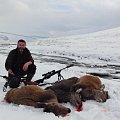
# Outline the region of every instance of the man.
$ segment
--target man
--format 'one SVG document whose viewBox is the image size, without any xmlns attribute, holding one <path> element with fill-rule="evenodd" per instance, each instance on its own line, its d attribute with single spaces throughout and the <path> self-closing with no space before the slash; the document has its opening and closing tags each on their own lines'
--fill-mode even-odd
<svg viewBox="0 0 120 120">
<path fill-rule="evenodd" d="M 34 61 L 29 50 L 26 47 L 26 41 L 21 39 L 20 39 L 17 44 L 17 48 L 10 51 L 10 53 L 9 53 L 5 63 L 5 67 L 8 72 L 8 75 L 11 79 L 10 78 L 9 86 L 12 88 L 18 87 L 19 86 L 21 77 L 24 77 L 22 76 L 27 75 L 26 81 L 26 85 L 29 81 L 30 82 L 36 71 L 36 66 L 34 65 Z M 14 77 L 20 78 L 18 79 L 12 79 Z"/>
</svg>

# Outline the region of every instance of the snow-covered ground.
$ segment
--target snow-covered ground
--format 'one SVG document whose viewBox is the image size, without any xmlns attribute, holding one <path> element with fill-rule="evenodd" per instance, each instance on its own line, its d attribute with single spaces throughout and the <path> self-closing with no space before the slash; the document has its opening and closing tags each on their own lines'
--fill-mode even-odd
<svg viewBox="0 0 120 120">
<path fill-rule="evenodd" d="M 120 116 L 120 51 L 120 27 L 114 29 L 102 31 L 85 35 L 79 35 L 57 38 L 50 38 L 45 40 L 27 41 L 27 46 L 31 51 L 34 58 L 37 69 L 36 73 L 32 81 L 42 78 L 42 74 L 54 70 L 58 70 L 65 67 L 73 62 L 74 66 L 64 70 L 60 73 L 66 78 L 72 77 L 74 76 L 79 77 L 88 73 L 95 73 L 102 74 L 103 76 L 100 78 L 105 85 L 106 89 L 111 97 L 104 103 L 98 103 L 94 101 L 90 100 L 83 103 L 83 110 L 80 112 L 76 111 L 69 103 L 63 105 L 69 107 L 72 111 L 68 116 L 64 117 L 58 117 L 51 113 L 44 113 L 40 107 L 40 109 L 22 105 L 9 104 L 4 101 L 4 97 L 7 92 L 3 92 L 3 86 L 5 83 L 5 79 L 1 77 L 0 78 L 0 111 L 1 115 L 0 116 L 0 120 L 27 120 L 25 119 L 34 120 L 60 120 L 58 119 L 67 120 L 105 120 L 119 120 Z M 4 67 L 5 60 L 10 50 L 16 47 L 16 41 L 0 40 L 0 66 L 1 70 L 0 71 L 0 75 L 8 75 Z M 49 79 L 44 82 L 53 82 L 57 80 L 57 75 L 54 75 Z M 105 77 L 104 74 L 109 76 Z M 8 87 L 7 91 L 10 89 Z"/>
</svg>

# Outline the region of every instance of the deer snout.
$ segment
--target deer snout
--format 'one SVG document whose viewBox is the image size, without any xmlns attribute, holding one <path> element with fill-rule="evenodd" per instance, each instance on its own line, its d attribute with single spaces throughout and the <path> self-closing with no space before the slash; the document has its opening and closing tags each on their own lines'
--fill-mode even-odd
<svg viewBox="0 0 120 120">
<path fill-rule="evenodd" d="M 78 93 L 71 93 L 71 97 L 70 102 L 73 106 L 77 107 L 81 107 L 79 106 L 83 107 L 82 106 L 81 95 Z"/>
</svg>

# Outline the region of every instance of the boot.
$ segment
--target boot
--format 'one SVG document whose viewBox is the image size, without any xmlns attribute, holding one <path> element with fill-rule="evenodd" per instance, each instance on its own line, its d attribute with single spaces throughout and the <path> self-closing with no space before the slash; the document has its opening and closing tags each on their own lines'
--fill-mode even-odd
<svg viewBox="0 0 120 120">
<path fill-rule="evenodd" d="M 28 74 L 26 79 L 25 84 L 26 85 L 30 83 L 32 78 L 33 78 L 33 75 L 32 74 Z"/>
<path fill-rule="evenodd" d="M 30 82 L 33 77 L 33 75 L 32 74 L 28 74 L 26 80 L 27 81 L 29 82 L 29 80 Z"/>
<path fill-rule="evenodd" d="M 15 88 L 19 87 L 20 83 L 21 82 L 19 78 L 15 77 L 11 77 L 9 81 L 9 87 L 11 88 Z"/>
</svg>

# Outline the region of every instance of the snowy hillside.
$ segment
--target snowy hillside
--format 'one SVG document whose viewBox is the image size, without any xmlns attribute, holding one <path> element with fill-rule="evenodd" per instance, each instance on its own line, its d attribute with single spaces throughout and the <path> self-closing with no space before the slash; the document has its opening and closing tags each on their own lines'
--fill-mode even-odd
<svg viewBox="0 0 120 120">
<path fill-rule="evenodd" d="M 1 77 L 0 80 L 1 84 L 0 85 L 0 110 L 2 114 L 0 116 L 0 120 L 4 119 L 5 120 L 11 119 L 12 120 L 27 120 L 25 119 L 34 120 L 32 119 L 39 120 L 50 120 L 48 119 L 57 120 L 61 119 L 64 120 L 89 120 L 104 120 L 119 120 L 120 116 L 120 55 L 119 51 L 120 47 L 120 27 L 118 28 L 112 29 L 98 32 L 89 34 L 70 36 L 66 37 L 52 38 L 41 40 L 27 41 L 27 46 L 31 51 L 34 58 L 37 69 L 36 73 L 32 81 L 42 78 L 42 74 L 48 72 L 52 70 L 58 70 L 72 63 L 74 64 L 74 66 L 61 72 L 65 79 L 74 76 L 79 77 L 86 74 L 91 73 L 97 74 L 105 85 L 106 89 L 111 97 L 104 103 L 98 103 L 94 101 L 87 101 L 83 103 L 83 109 L 81 112 L 77 112 L 69 103 L 65 104 L 64 105 L 70 108 L 72 111 L 68 116 L 64 117 L 57 117 L 51 113 L 43 113 L 42 109 L 39 109 L 31 107 L 20 105 L 9 104 L 4 101 L 3 100 L 6 93 L 2 91 L 3 85 L 5 84 L 5 80 Z M 4 63 L 9 51 L 16 47 L 16 41 L 8 41 L 0 40 L 0 59 L 0 65 L 1 69 L 0 71 L 0 75 L 8 75 L 4 67 Z M 56 75 L 45 81 L 46 82 L 53 82 L 57 80 L 57 75 Z"/>
</svg>

